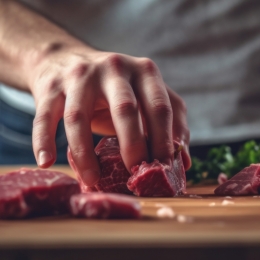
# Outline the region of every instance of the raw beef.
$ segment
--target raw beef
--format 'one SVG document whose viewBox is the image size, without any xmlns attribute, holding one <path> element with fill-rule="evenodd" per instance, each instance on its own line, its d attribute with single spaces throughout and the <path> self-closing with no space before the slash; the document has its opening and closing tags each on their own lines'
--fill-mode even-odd
<svg viewBox="0 0 260 260">
<path fill-rule="evenodd" d="M 98 191 L 117 193 L 132 194 L 132 192 L 128 189 L 126 184 L 130 176 L 131 176 L 127 170 L 124 164 L 120 153 L 120 149 L 118 139 L 114 137 L 105 137 L 98 144 L 95 149 L 100 165 L 102 174 L 102 177 L 96 186 L 95 186 Z"/>
<path fill-rule="evenodd" d="M 251 164 L 250 166 L 245 168 L 229 180 L 224 183 L 216 188 L 214 192 L 217 195 L 248 195 L 259 194 L 260 192 L 260 164 Z"/>
<path fill-rule="evenodd" d="M 142 162 L 141 166 L 136 166 L 131 169 L 133 175 L 129 179 L 127 183 L 128 189 L 132 191 L 135 195 L 139 196 L 150 197 L 171 197 L 185 193 L 186 185 L 186 180 L 184 168 L 182 162 L 181 154 L 179 152 L 177 156 L 174 160 L 172 166 L 161 163 L 157 160 L 151 163 Z"/>
<path fill-rule="evenodd" d="M 116 137 L 105 137 L 100 142 L 95 149 L 101 168 L 101 178 L 95 187 L 90 188 L 85 186 L 75 168 L 70 152 L 68 152 L 68 156 L 71 167 L 76 173 L 81 186 L 82 192 L 94 191 L 94 189 L 98 191 L 117 193 L 132 194 L 132 192 L 136 195 L 141 196 L 170 197 L 181 194 L 185 192 L 186 182 L 185 173 L 180 152 L 176 154 L 175 158 L 171 166 L 161 163 L 157 160 L 151 163 L 144 162 L 139 166 L 134 166 L 132 169 L 132 177 L 125 167 L 120 153 L 120 149 L 118 141 Z M 179 145 L 175 142 L 175 148 L 177 149 Z"/>
<path fill-rule="evenodd" d="M 78 182 L 74 179 L 62 173 L 48 170 L 45 170 L 21 168 L 20 170 L 5 174 L 6 175 L 0 175 L 0 218 L 22 218 L 30 216 L 34 216 L 49 215 L 67 213 L 69 212 L 69 201 L 71 196 L 80 192 L 80 188 Z"/>
<path fill-rule="evenodd" d="M 70 200 L 70 207 L 72 215 L 77 217 L 101 219 L 135 219 L 141 217 L 141 207 L 138 201 L 128 196 L 124 195 L 113 194 L 105 193 L 100 193 L 94 192 L 96 193 L 92 193 L 73 195 Z"/>
<path fill-rule="evenodd" d="M 226 182 L 227 180 L 228 182 L 228 177 L 225 173 L 221 173 L 218 175 L 217 182 L 218 180 L 218 184 L 220 184 L 220 185 Z"/>
<path fill-rule="evenodd" d="M 96 147 L 95 152 L 98 158 L 100 164 L 101 172 L 101 177 L 98 183 L 93 187 L 87 187 L 83 182 L 80 176 L 77 171 L 69 149 L 68 150 L 68 160 L 72 169 L 75 171 L 76 175 L 81 187 L 81 191 L 84 193 L 86 192 L 97 191 L 128 194 L 132 194 L 132 192 L 128 189 L 126 184 L 130 176 L 131 176 L 125 167 L 120 152 L 119 144 L 117 138 L 113 137 L 104 137 L 99 143 Z"/>
</svg>

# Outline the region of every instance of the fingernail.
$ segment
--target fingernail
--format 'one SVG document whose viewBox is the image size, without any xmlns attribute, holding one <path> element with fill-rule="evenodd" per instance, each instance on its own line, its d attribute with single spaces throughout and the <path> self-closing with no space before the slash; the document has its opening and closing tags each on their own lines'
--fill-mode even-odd
<svg viewBox="0 0 260 260">
<path fill-rule="evenodd" d="M 100 175 L 97 171 L 93 170 L 87 170 L 83 172 L 81 177 L 82 177 L 83 180 L 86 185 L 91 187 L 95 185 L 99 180 L 100 179 Z"/>
<path fill-rule="evenodd" d="M 39 154 L 38 158 L 38 162 L 39 166 L 42 166 L 48 163 L 52 160 L 53 160 L 53 157 L 49 152 L 45 151 L 40 151 Z"/>
</svg>

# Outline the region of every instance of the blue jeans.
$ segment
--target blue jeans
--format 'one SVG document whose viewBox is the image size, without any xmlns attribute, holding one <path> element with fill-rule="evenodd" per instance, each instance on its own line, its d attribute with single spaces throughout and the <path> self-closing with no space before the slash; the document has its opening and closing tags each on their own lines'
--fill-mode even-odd
<svg viewBox="0 0 260 260">
<path fill-rule="evenodd" d="M 32 127 L 34 116 L 23 112 L 14 108 L 10 106 L 0 99 L 0 165 L 17 164 L 34 164 L 36 163 L 32 148 Z M 57 157 L 56 164 L 66 164 L 68 163 L 66 154 L 67 150 L 67 141 L 64 129 L 63 121 L 60 121 L 58 126 L 56 135 Z M 95 146 L 102 137 L 94 135 L 93 137 Z"/>
</svg>

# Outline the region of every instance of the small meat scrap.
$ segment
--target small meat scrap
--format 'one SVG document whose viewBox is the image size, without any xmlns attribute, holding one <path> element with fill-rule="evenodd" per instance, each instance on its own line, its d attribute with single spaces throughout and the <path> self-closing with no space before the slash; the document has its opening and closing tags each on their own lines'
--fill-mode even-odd
<svg viewBox="0 0 260 260">
<path fill-rule="evenodd" d="M 19 170 L 8 173 L 0 176 L 0 219 L 12 219 L 23 218 L 31 216 L 55 215 L 69 212 L 69 201 L 71 196 L 80 192 L 80 188 L 77 181 L 63 173 L 54 171 L 35 169 L 22 168 Z"/>
<path fill-rule="evenodd" d="M 180 223 L 189 223 L 193 222 L 193 218 L 190 216 L 181 215 L 177 215 L 177 221 Z"/>
<path fill-rule="evenodd" d="M 95 192 L 93 193 L 80 194 L 72 196 L 70 200 L 70 206 L 71 214 L 76 217 L 86 218 L 91 219 L 136 219 L 141 217 L 141 207 L 139 202 L 135 199 L 129 196 L 109 193 L 103 193 Z"/>
<path fill-rule="evenodd" d="M 202 196 L 201 196 L 194 194 L 190 194 L 189 197 L 191 198 L 195 198 L 202 199 Z"/>
<path fill-rule="evenodd" d="M 168 207 L 162 207 L 158 209 L 156 213 L 159 218 L 173 218 L 175 217 L 175 213 L 172 208 Z"/>
<path fill-rule="evenodd" d="M 161 163 L 157 160 L 155 160 L 151 163 L 144 162 L 140 165 L 135 166 L 131 168 L 132 174 L 127 183 L 127 186 L 129 190 L 133 191 L 134 194 L 138 196 L 149 197 L 171 197 L 183 194 L 186 189 L 186 181 L 185 172 L 182 160 L 181 153 L 178 153 L 173 161 L 171 166 Z"/>
<path fill-rule="evenodd" d="M 235 195 L 237 196 L 242 195 L 252 195 L 259 194 L 260 192 L 260 164 L 251 164 L 250 166 L 245 168 L 229 180 L 216 188 L 214 192 L 217 195 L 225 196 L 228 195 L 232 196 Z"/>
<path fill-rule="evenodd" d="M 223 200 L 221 204 L 223 206 L 231 205 L 236 204 L 232 201 L 228 200 Z"/>
<path fill-rule="evenodd" d="M 220 173 L 218 176 L 217 181 L 218 181 L 218 185 L 219 183 L 220 185 L 224 183 L 228 180 L 228 176 L 224 173 Z"/>
</svg>

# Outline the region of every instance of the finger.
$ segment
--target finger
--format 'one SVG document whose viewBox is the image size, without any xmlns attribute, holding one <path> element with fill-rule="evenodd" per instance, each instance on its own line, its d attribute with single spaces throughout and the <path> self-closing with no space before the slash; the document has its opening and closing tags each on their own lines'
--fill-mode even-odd
<svg viewBox="0 0 260 260">
<path fill-rule="evenodd" d="M 172 128 L 173 134 L 173 139 L 180 143 L 183 147 L 182 153 L 182 157 L 184 165 L 185 170 L 188 170 L 191 166 L 191 160 L 189 150 L 190 132 L 188 127 L 186 114 L 187 114 L 186 110 L 186 106 L 183 100 L 173 91 L 168 87 L 167 86 L 167 90 L 170 98 L 170 101 L 174 111 L 173 116 L 173 124 Z"/>
<path fill-rule="evenodd" d="M 131 167 L 135 165 L 140 164 L 144 160 L 148 160 L 148 153 L 146 145 L 146 141 L 143 130 L 141 116 L 138 107 L 137 101 L 134 94 L 132 88 L 128 82 L 120 77 L 115 76 L 106 78 L 103 88 L 104 94 L 108 102 L 113 123 L 119 142 L 120 146 L 120 150 L 122 157 L 127 169 L 130 171 Z"/>
<path fill-rule="evenodd" d="M 71 152 L 69 146 L 67 148 L 67 159 L 69 163 L 70 166 L 74 172 L 75 173 L 77 174 L 77 169 L 74 162 L 72 158 Z"/>
<path fill-rule="evenodd" d="M 153 159 L 157 159 L 164 162 L 168 163 L 172 160 L 174 153 L 173 139 L 172 134 L 172 130 L 173 114 L 171 105 L 168 94 L 158 69 L 152 61 L 148 59 L 143 59 L 141 62 L 139 61 L 140 70 L 135 91 L 142 107 L 142 112 L 144 115 L 147 132 L 148 136 L 150 151 Z"/>
<path fill-rule="evenodd" d="M 33 124 L 33 131 L 32 135 L 33 145 L 33 149 L 36 160 L 39 167 L 43 168 L 47 168 L 51 166 L 56 160 L 56 150 L 55 137 L 58 123 L 62 116 L 64 104 L 64 96 L 59 93 L 60 92 L 46 90 L 45 94 L 40 98 L 36 98 L 36 113 Z"/>
<path fill-rule="evenodd" d="M 94 106 L 94 102 L 95 98 L 93 93 L 91 93 L 89 82 L 86 79 L 85 83 L 78 87 L 75 83 L 67 88 L 67 96 L 65 105 L 64 118 L 65 128 L 69 146 L 71 151 L 72 158 L 75 164 L 75 168 L 76 168 L 84 183 L 88 186 L 92 186 L 99 180 L 100 176 L 100 171 L 98 163 L 96 156 L 94 152 L 94 148 L 91 129 L 91 117 L 93 112 Z"/>
</svg>

